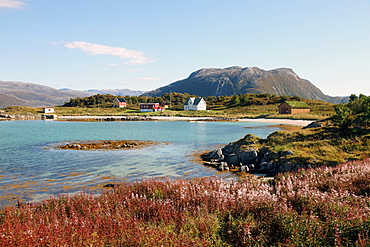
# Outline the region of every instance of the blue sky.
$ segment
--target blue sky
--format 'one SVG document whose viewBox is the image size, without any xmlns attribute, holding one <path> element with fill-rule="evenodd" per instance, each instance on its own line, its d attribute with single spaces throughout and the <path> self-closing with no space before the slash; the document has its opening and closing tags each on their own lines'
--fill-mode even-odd
<svg viewBox="0 0 370 247">
<path fill-rule="evenodd" d="M 152 90 L 189 76 L 193 71 L 203 68 L 223 68 L 232 66 L 257 67 L 267 70 L 283 67 L 291 68 L 302 78 L 309 80 L 326 94 L 334 96 L 350 95 L 352 93 L 370 95 L 370 0 L 62 0 L 0 0 L 0 80 L 28 82 L 50 86 L 55 88 L 88 89 L 113 89 Z"/>
</svg>

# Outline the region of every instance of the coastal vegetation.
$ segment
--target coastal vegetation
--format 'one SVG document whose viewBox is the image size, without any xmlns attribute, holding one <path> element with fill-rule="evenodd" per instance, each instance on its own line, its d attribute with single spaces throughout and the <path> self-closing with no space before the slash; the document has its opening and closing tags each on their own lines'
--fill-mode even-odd
<svg viewBox="0 0 370 247">
<path fill-rule="evenodd" d="M 361 95 L 358 97 L 355 95 L 351 95 L 350 100 L 348 104 L 340 104 L 335 106 L 336 113 L 329 119 L 319 121 L 314 125 L 295 132 L 276 132 L 272 134 L 265 140 L 260 142 L 277 152 L 285 150 L 291 150 L 295 153 L 288 158 L 293 162 L 313 166 L 334 166 L 349 160 L 360 160 L 370 156 L 370 96 Z"/>
<path fill-rule="evenodd" d="M 316 120 L 330 117 L 335 113 L 333 104 L 322 101 L 304 99 L 297 96 L 279 96 L 268 94 L 244 94 L 229 96 L 213 96 L 205 97 L 207 104 L 207 111 L 183 111 L 183 105 L 188 97 L 198 97 L 184 93 L 172 93 L 163 94 L 161 97 L 135 96 L 123 96 L 127 102 L 127 107 L 121 108 L 112 108 L 114 98 L 121 97 L 108 94 L 104 95 L 99 94 L 82 98 L 74 98 L 64 104 L 65 105 L 55 107 L 55 114 L 60 115 L 67 115 L 82 116 L 86 115 L 109 116 L 160 116 L 193 117 L 210 117 L 233 118 L 279 118 L 302 119 Z M 311 113 L 305 113 L 292 115 L 286 114 L 278 114 L 278 106 L 283 102 L 288 100 L 299 101 L 301 100 L 307 103 L 311 109 Z M 2 110 L 8 114 L 28 115 L 33 114 L 42 114 L 41 108 L 21 107 L 7 107 Z M 139 107 L 139 103 L 153 103 L 154 101 L 167 106 L 166 110 L 162 112 L 140 112 Z"/>
<path fill-rule="evenodd" d="M 361 160 L 370 156 L 370 97 L 362 95 L 358 96 L 352 95 L 348 104 L 340 104 L 335 106 L 336 113 L 330 118 L 315 122 L 299 130 L 287 131 L 276 131 L 264 139 L 248 134 L 243 138 L 227 145 L 221 149 L 208 152 L 202 155 L 206 165 L 213 166 L 219 170 L 246 171 L 254 173 L 266 173 L 272 175 L 283 172 L 290 171 L 296 171 L 301 168 L 306 168 L 324 166 L 334 166 L 352 160 Z"/>
<path fill-rule="evenodd" d="M 5 209 L 0 216 L 0 245 L 5 246 L 370 246 L 370 159 L 362 161 L 350 162 L 334 167 L 324 167 L 279 175 L 273 180 L 267 181 L 250 176 L 230 181 L 206 178 L 191 180 L 149 180 L 111 185 L 99 196 L 84 194 L 55 198 L 36 204 L 21 204 L 16 207 Z"/>
</svg>

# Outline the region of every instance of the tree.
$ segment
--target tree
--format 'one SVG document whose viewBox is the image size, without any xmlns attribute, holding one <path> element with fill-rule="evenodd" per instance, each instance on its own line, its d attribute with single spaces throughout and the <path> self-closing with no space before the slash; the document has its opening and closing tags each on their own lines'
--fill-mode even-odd
<svg viewBox="0 0 370 247">
<path fill-rule="evenodd" d="M 244 94 L 241 98 L 241 103 L 245 105 L 249 103 L 249 96 L 246 94 Z"/>
<path fill-rule="evenodd" d="M 332 121 L 339 127 L 343 130 L 345 130 L 349 128 L 352 125 L 353 121 L 353 113 L 351 109 L 347 106 L 343 104 L 339 104 L 335 106 L 335 108 L 336 114 L 332 117 Z"/>
<path fill-rule="evenodd" d="M 285 95 L 281 95 L 283 96 L 280 96 L 280 100 L 281 98 L 280 102 L 282 103 L 289 100 L 291 98 Z"/>
<path fill-rule="evenodd" d="M 240 99 L 239 95 L 235 95 L 232 97 L 231 104 L 236 104 L 234 105 L 240 104 Z"/>
<path fill-rule="evenodd" d="M 351 127 L 357 126 L 364 127 L 368 127 L 370 123 L 370 97 L 366 96 L 362 94 L 358 97 L 353 94 L 350 96 L 350 100 L 348 104 L 339 104 L 335 106 L 336 114 L 332 118 L 333 123 L 340 127 L 342 130 L 346 130 Z"/>
</svg>

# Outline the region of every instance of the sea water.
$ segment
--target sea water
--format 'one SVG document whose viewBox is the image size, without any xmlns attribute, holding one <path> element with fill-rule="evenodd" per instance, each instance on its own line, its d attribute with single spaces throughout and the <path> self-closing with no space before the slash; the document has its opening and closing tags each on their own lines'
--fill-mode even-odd
<svg viewBox="0 0 370 247">
<path fill-rule="evenodd" d="M 33 120 L 34 121 L 0 121 L 0 206 L 12 200 L 34 201 L 57 195 L 100 188 L 105 184 L 120 181 L 133 181 L 150 178 L 168 178 L 172 179 L 181 178 L 185 179 L 210 176 L 233 177 L 231 173 L 218 173 L 215 169 L 207 167 L 196 161 L 202 151 L 210 150 L 237 140 L 250 133 L 263 138 L 279 128 L 269 127 L 268 123 L 250 122 L 238 122 L 144 121 L 82 122 Z M 56 150 L 51 147 L 57 144 L 77 140 L 148 140 L 165 142 L 155 146 L 138 149 L 129 149 L 109 151 L 90 151 Z"/>
</svg>

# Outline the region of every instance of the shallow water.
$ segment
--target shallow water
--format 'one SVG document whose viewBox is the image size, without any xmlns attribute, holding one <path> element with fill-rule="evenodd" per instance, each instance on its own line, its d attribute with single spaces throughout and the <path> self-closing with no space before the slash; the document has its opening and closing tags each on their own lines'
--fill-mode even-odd
<svg viewBox="0 0 370 247">
<path fill-rule="evenodd" d="M 279 128 L 268 127 L 268 123 L 250 122 L 199 122 L 177 121 L 79 122 L 34 120 L 32 121 L 0 121 L 0 206 L 20 200 L 25 201 L 36 201 L 60 194 L 99 189 L 105 184 L 120 181 L 133 181 L 145 178 L 191 178 L 211 176 L 233 177 L 231 173 L 219 173 L 213 169 L 205 167 L 193 159 L 199 157 L 199 151 L 213 149 L 218 145 L 222 145 L 239 139 L 250 133 L 254 134 L 263 138 Z M 151 140 L 170 143 L 146 148 L 125 150 L 103 151 L 89 151 L 55 150 L 50 148 L 53 144 L 73 140 Z"/>
</svg>

